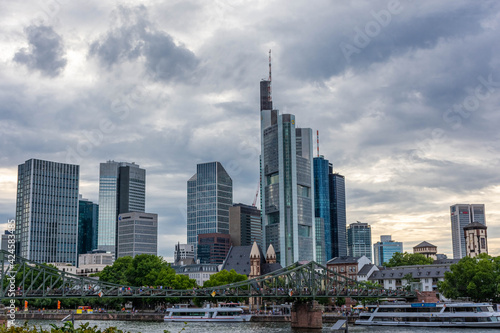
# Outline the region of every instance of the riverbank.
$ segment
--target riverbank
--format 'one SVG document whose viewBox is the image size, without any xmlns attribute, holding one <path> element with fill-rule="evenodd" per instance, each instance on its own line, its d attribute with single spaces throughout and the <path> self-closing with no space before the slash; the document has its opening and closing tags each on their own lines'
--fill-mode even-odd
<svg viewBox="0 0 500 333">
<path fill-rule="evenodd" d="M 75 320 L 84 321 L 134 321 L 163 322 L 164 314 L 162 313 L 144 313 L 140 312 L 132 313 L 125 313 L 118 312 L 114 313 L 103 313 L 81 314 L 73 314 Z M 69 315 L 69 313 L 55 312 L 41 313 L 43 312 L 16 312 L 16 320 L 30 321 L 35 320 L 49 320 L 60 321 Z M 276 315 L 253 315 L 251 321 L 254 322 L 290 322 L 290 316 Z M 334 323 L 338 320 L 343 318 L 342 316 L 332 315 L 323 315 L 323 323 Z M 350 316 L 349 322 L 354 322 L 355 318 Z M 70 316 L 67 320 L 71 320 Z"/>
</svg>

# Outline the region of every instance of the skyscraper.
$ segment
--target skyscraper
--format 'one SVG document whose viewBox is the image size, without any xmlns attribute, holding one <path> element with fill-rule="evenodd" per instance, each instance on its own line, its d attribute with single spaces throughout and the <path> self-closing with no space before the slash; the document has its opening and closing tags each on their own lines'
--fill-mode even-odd
<svg viewBox="0 0 500 333">
<path fill-rule="evenodd" d="M 240 203 L 236 204 L 229 208 L 229 216 L 230 226 L 229 224 L 232 246 L 251 246 L 254 241 L 262 245 L 261 211 L 258 208 Z"/>
<path fill-rule="evenodd" d="M 358 221 L 358 222 L 350 224 L 347 229 L 347 248 L 348 256 L 356 257 L 365 256 L 372 261 L 371 242 L 371 226 L 367 223 L 362 223 Z"/>
<path fill-rule="evenodd" d="M 141 254 L 148 254 L 157 255 L 158 239 L 158 218 L 157 214 L 141 212 L 132 212 L 128 213 L 123 213 L 118 215 L 118 228 L 117 253 L 116 257 L 118 258 L 126 256 L 134 257 Z"/>
<path fill-rule="evenodd" d="M 393 256 L 396 252 L 403 253 L 403 242 L 397 242 L 393 240 L 391 235 L 380 235 L 380 241 L 374 244 L 374 260 L 376 265 L 383 265 L 384 262 L 388 262 Z"/>
<path fill-rule="evenodd" d="M 346 207 L 345 184 L 345 177 L 337 173 L 333 173 L 333 168 L 331 164 L 329 165 L 330 195 L 330 201 L 331 235 L 332 239 L 331 243 L 332 247 L 332 257 L 339 257 L 347 255 L 346 234 Z"/>
<path fill-rule="evenodd" d="M 232 180 L 220 162 L 210 162 L 197 165 L 197 173 L 190 178 L 187 183 L 187 243 L 194 246 L 195 253 L 197 253 L 197 247 L 198 235 L 202 234 L 215 233 L 229 234 L 229 209 L 232 205 Z"/>
<path fill-rule="evenodd" d="M 465 236 L 463 228 L 470 223 L 477 222 L 486 225 L 485 212 L 485 208 L 484 204 L 457 204 L 450 206 L 452 239 L 453 253 L 454 259 L 460 259 L 466 256 L 466 245 Z"/>
<path fill-rule="evenodd" d="M 117 223 L 118 215 L 122 213 L 135 212 L 145 212 L 145 189 L 146 171 L 134 163 L 108 161 L 100 164 L 99 193 L 99 205 L 98 248 L 112 253 L 116 253 L 117 237 Z"/>
<path fill-rule="evenodd" d="M 93 250 L 97 249 L 98 223 L 98 205 L 80 196 L 79 201 L 79 206 L 78 233 L 78 255 L 87 253 Z"/>
<path fill-rule="evenodd" d="M 314 169 L 314 193 L 315 215 L 316 218 L 321 218 L 324 224 L 323 229 L 324 233 L 320 235 L 324 240 L 325 262 L 332 259 L 333 248 L 332 245 L 332 233 L 330 213 L 331 208 L 330 197 L 330 192 L 329 161 L 320 156 L 313 159 Z"/>
<path fill-rule="evenodd" d="M 15 232 L 17 245 L 17 254 L 23 257 L 40 263 L 51 262 L 70 263 L 76 266 L 77 260 L 78 220 L 79 167 L 75 165 L 46 161 L 35 159 L 31 159 L 18 166 L 18 180 L 16 210 L 16 228 Z"/>
<path fill-rule="evenodd" d="M 315 260 L 314 197 L 312 130 L 307 128 L 296 128 L 295 116 L 291 114 L 280 115 L 278 110 L 272 110 L 271 91 L 271 78 L 260 82 L 261 106 L 261 183 L 262 219 L 265 249 L 272 244 L 276 252 L 277 260 L 283 267 L 300 260 Z"/>
</svg>

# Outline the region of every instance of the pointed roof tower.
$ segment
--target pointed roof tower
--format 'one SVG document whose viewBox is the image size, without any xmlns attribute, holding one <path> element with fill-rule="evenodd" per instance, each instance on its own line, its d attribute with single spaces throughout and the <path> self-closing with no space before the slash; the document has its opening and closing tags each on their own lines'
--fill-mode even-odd
<svg viewBox="0 0 500 333">
<path fill-rule="evenodd" d="M 257 243 L 254 241 L 251 251 L 250 256 L 251 260 L 253 258 L 260 258 L 260 252 Z"/>
<path fill-rule="evenodd" d="M 276 254 L 273 246 L 270 244 L 267 250 L 266 255 L 266 261 L 268 264 L 275 263 L 276 263 Z"/>
</svg>

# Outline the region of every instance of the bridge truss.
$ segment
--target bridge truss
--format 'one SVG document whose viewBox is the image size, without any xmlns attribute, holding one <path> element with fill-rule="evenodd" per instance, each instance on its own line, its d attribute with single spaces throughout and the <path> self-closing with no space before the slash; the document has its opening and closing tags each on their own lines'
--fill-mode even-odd
<svg viewBox="0 0 500 333">
<path fill-rule="evenodd" d="M 271 298 L 308 298 L 312 299 L 330 297 L 385 297 L 414 298 L 416 293 L 400 289 L 392 290 L 371 286 L 365 283 L 356 281 L 334 272 L 315 262 L 309 262 L 304 264 L 296 263 L 289 266 L 258 277 L 237 283 L 209 288 L 198 288 L 186 290 L 174 290 L 167 287 L 155 288 L 129 286 L 100 281 L 95 278 L 80 276 L 61 271 L 53 267 L 41 264 L 13 255 L 6 251 L 0 251 L 1 278 L 0 289 L 0 300 L 6 298 L 28 299 L 39 298 L 81 298 L 104 297 L 141 298 L 188 298 L 203 297 L 226 298 L 262 297 Z"/>
</svg>

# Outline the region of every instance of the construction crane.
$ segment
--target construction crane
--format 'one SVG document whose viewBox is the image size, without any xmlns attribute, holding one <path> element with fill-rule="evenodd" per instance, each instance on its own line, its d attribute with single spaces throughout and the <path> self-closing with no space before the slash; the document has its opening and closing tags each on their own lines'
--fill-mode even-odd
<svg viewBox="0 0 500 333">
<path fill-rule="evenodd" d="M 254 200 L 252 206 L 255 207 L 256 207 L 256 205 L 258 197 L 260 190 L 260 185 L 261 181 L 259 179 L 259 182 L 256 192 Z"/>
</svg>

